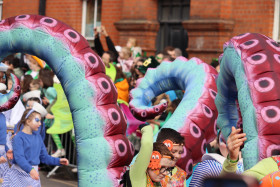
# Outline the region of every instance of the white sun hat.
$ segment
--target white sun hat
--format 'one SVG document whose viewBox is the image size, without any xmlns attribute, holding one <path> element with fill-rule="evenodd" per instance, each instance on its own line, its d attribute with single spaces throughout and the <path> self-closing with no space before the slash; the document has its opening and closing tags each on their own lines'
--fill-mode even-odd
<svg viewBox="0 0 280 187">
<path fill-rule="evenodd" d="M 42 104 L 42 101 L 40 97 L 41 93 L 41 91 L 39 90 L 32 90 L 34 91 L 30 91 L 28 92 L 23 95 L 23 99 L 26 101 L 29 99 L 34 97 L 39 99 L 41 104 Z"/>
<path fill-rule="evenodd" d="M 7 90 L 7 86 L 3 83 L 0 83 L 0 91 Z"/>
</svg>

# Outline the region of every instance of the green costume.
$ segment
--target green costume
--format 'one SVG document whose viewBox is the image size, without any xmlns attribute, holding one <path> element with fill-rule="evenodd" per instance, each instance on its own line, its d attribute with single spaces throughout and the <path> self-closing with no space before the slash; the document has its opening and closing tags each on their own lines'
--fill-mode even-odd
<svg viewBox="0 0 280 187">
<path fill-rule="evenodd" d="M 51 112 L 53 113 L 54 117 L 54 122 L 53 124 L 47 131 L 48 134 L 62 134 L 67 132 L 73 129 L 73 122 L 71 113 L 69 105 L 67 99 L 65 95 L 62 87 L 61 84 L 56 84 L 55 82 L 54 87 L 57 93 L 57 99 L 53 106 L 51 108 Z"/>
<path fill-rule="evenodd" d="M 133 187 L 142 187 L 147 186 L 147 176 L 146 172 L 148 167 L 153 150 L 153 130 L 151 126 L 146 126 L 141 129 L 142 136 L 141 143 L 141 147 L 137 157 L 134 164 L 130 167 L 130 171 L 129 172 L 131 183 Z"/>
<path fill-rule="evenodd" d="M 277 163 L 273 160 L 274 159 L 270 157 L 265 159 L 264 159 L 257 163 L 256 165 L 249 169 L 243 172 L 244 175 L 248 175 L 254 177 L 259 181 L 265 176 L 271 173 L 279 170 L 278 167 Z M 226 159 L 223 164 L 223 168 L 221 174 L 221 175 L 229 173 L 235 173 L 237 168 L 237 163 L 232 163 L 227 159 Z"/>
<path fill-rule="evenodd" d="M 109 76 L 114 83 L 116 76 L 116 69 L 114 65 L 110 63 L 109 64 L 109 68 L 105 66 L 105 71 L 107 76 Z"/>
</svg>

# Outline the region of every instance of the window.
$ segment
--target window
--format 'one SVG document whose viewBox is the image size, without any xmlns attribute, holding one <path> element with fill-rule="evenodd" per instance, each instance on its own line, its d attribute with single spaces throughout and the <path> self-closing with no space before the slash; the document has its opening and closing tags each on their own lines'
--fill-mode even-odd
<svg viewBox="0 0 280 187">
<path fill-rule="evenodd" d="M 93 28 L 101 25 L 101 0 L 83 0 L 82 25 L 82 34 L 87 40 L 91 41 L 94 39 L 93 32 Z"/>
<path fill-rule="evenodd" d="M 273 40 L 277 41 L 279 44 L 280 40 L 280 28 L 279 28 L 280 26 L 279 21 L 280 23 L 280 18 L 279 20 L 280 14 L 280 0 L 275 0 L 274 18 L 273 31 Z"/>
<path fill-rule="evenodd" d="M 3 0 L 0 0 L 0 20 L 2 20 L 2 12 L 3 4 Z"/>
</svg>

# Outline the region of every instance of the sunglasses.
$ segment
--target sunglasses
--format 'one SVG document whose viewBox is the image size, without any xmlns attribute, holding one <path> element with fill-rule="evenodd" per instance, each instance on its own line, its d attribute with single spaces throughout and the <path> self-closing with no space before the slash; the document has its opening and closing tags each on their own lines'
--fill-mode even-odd
<svg viewBox="0 0 280 187">
<path fill-rule="evenodd" d="M 34 117 L 35 122 L 37 122 L 37 123 L 41 121 L 40 119 L 36 117 L 35 119 Z"/>
</svg>

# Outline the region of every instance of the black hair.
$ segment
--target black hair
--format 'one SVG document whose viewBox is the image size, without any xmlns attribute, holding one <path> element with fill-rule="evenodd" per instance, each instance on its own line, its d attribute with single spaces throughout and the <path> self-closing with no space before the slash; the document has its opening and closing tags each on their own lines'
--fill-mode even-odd
<svg viewBox="0 0 280 187">
<path fill-rule="evenodd" d="M 115 62 L 117 62 L 117 59 L 115 54 L 113 53 L 115 52 L 109 51 L 105 51 L 104 53 L 108 54 L 110 57 L 110 63 Z"/>
<path fill-rule="evenodd" d="M 12 61 L 13 67 L 15 68 L 19 68 L 20 66 L 20 60 L 18 58 L 14 58 Z"/>
<path fill-rule="evenodd" d="M 27 105 L 27 102 L 30 101 L 34 101 L 41 104 L 41 102 L 39 98 L 37 97 L 33 97 L 29 98 L 26 102 L 25 105 Z"/>
<path fill-rule="evenodd" d="M 158 142 L 162 143 L 167 139 L 171 140 L 174 144 L 180 144 L 184 145 L 184 137 L 180 135 L 180 133 L 173 129 L 169 128 L 165 128 L 161 129 L 157 137 L 156 142 Z"/>
</svg>

